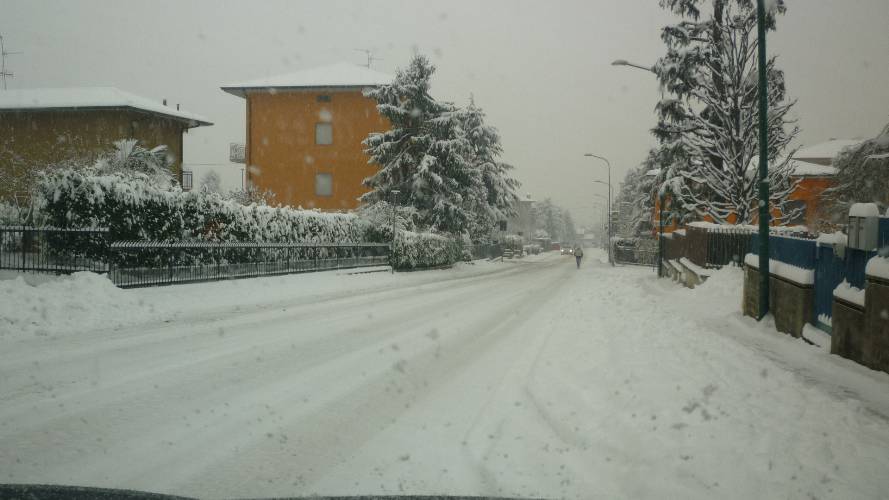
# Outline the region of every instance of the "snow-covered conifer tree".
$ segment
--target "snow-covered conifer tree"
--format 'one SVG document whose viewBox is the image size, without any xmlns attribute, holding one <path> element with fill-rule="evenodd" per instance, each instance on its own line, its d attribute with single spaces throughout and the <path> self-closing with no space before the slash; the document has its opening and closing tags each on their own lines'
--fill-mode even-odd
<svg viewBox="0 0 889 500">
<path fill-rule="evenodd" d="M 471 97 L 469 106 L 460 111 L 461 128 L 470 145 L 467 158 L 471 171 L 471 182 L 466 196 L 467 208 L 471 213 L 470 235 L 474 237 L 487 234 L 496 222 L 514 215 L 514 207 L 518 197 L 516 191 L 520 186 L 519 182 L 510 176 L 512 166 L 500 160 L 502 149 L 498 132 L 495 128 L 485 123 L 485 114 L 474 102 Z"/>
<path fill-rule="evenodd" d="M 431 77 L 435 69 L 423 55 L 415 55 L 407 69 L 399 70 L 393 82 L 366 91 L 366 95 L 376 100 L 378 111 L 390 121 L 391 130 L 370 134 L 364 143 L 372 162 L 380 166 L 379 171 L 363 181 L 372 190 L 361 197 L 364 203 L 390 201 L 392 190 L 400 190 L 399 203 L 406 203 L 417 208 L 421 223 L 431 229 L 456 233 L 464 231 L 470 218 L 465 197 L 477 183 L 469 161 L 470 144 L 460 126 L 460 112 L 453 104 L 436 101 L 429 93 Z"/>
</svg>

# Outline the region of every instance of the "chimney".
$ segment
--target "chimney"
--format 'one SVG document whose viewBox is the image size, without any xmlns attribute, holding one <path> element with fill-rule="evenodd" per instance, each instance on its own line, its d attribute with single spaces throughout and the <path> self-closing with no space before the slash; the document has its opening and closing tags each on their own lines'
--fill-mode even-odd
<svg viewBox="0 0 889 500">
<path fill-rule="evenodd" d="M 180 105 L 178 102 L 176 105 L 176 109 L 177 111 L 180 110 Z"/>
<path fill-rule="evenodd" d="M 167 100 L 165 99 L 163 99 L 163 102 L 162 102 L 165 107 L 167 104 Z"/>
</svg>

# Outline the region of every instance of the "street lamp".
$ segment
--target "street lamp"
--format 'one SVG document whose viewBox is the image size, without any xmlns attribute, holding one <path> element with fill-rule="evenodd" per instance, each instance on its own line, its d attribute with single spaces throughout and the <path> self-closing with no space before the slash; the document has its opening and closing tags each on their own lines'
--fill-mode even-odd
<svg viewBox="0 0 889 500">
<path fill-rule="evenodd" d="M 604 181 L 598 180 L 593 180 L 594 184 L 595 183 L 601 184 L 608 187 L 609 189 L 609 194 L 611 194 L 612 186 L 608 183 Z"/>
<path fill-rule="evenodd" d="M 664 214 L 664 204 L 665 202 L 664 191 L 659 185 L 658 194 L 659 210 L 658 219 L 659 223 L 658 248 L 658 277 L 662 277 L 663 273 L 663 265 L 662 261 L 664 256 L 663 239 L 664 222 L 663 218 Z M 626 66 L 640 69 L 658 75 L 653 66 L 647 66 L 629 62 L 623 59 L 617 59 L 610 64 L 614 66 Z M 663 102 L 664 96 L 664 89 L 661 85 L 661 99 Z"/>
<path fill-rule="evenodd" d="M 619 59 L 612 62 L 611 65 L 616 66 L 627 66 L 636 68 L 655 73 L 654 69 L 653 67 L 636 64 L 622 59 Z"/>
<path fill-rule="evenodd" d="M 396 249 L 395 239 L 396 233 L 396 209 L 397 197 L 399 193 L 400 195 L 400 190 L 391 190 L 392 200 L 392 211 L 391 226 L 392 230 L 391 257 L 392 264 L 391 269 L 392 274 L 394 274 Z"/>
<path fill-rule="evenodd" d="M 608 249 L 609 263 L 614 266 L 614 262 L 612 248 L 612 242 L 611 240 L 613 235 L 612 224 L 612 216 L 611 211 L 612 201 L 611 166 L 609 160 L 601 156 L 590 153 L 585 153 L 584 156 L 601 160 L 606 163 L 608 170 Z M 595 182 L 601 182 L 600 180 Z"/>
</svg>

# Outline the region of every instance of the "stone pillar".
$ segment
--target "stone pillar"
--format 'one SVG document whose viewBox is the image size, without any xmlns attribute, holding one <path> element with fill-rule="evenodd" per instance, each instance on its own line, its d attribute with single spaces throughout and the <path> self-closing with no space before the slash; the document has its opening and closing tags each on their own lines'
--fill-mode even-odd
<svg viewBox="0 0 889 500">
<path fill-rule="evenodd" d="M 862 349 L 861 363 L 874 369 L 889 372 L 889 281 L 868 275 L 865 296 L 865 309 L 863 313 L 863 329 L 865 333 Z"/>
</svg>

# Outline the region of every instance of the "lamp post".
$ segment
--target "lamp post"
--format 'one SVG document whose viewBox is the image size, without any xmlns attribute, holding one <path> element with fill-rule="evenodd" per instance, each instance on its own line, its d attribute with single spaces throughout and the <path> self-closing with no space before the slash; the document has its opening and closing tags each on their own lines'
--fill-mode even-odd
<svg viewBox="0 0 889 500">
<path fill-rule="evenodd" d="M 765 0 L 757 0 L 758 70 L 758 116 L 759 138 L 759 269 L 760 274 L 758 319 L 762 319 L 768 312 L 769 306 L 769 286 L 770 282 L 769 255 L 769 193 L 767 148 L 768 142 L 768 92 L 766 51 Z"/>
<path fill-rule="evenodd" d="M 396 243 L 395 239 L 396 233 L 396 209 L 397 197 L 399 193 L 400 195 L 400 190 L 391 190 L 392 200 L 392 215 L 391 224 L 392 232 L 391 255 L 391 262 L 392 260 L 391 271 L 394 275 L 395 261 Z"/>
<path fill-rule="evenodd" d="M 612 242 L 611 240 L 613 235 L 612 224 L 612 216 L 611 212 L 612 200 L 611 167 L 609 160 L 601 156 L 590 153 L 585 153 L 584 156 L 598 159 L 603 161 L 606 163 L 608 170 L 608 215 L 608 251 L 609 261 L 612 266 L 615 266 L 614 262 L 612 248 Z M 600 180 L 595 182 L 601 182 Z"/>
<path fill-rule="evenodd" d="M 664 219 L 663 221 L 665 197 L 659 185 L 658 194 L 659 209 L 658 220 L 658 228 L 659 232 L 658 237 L 658 277 L 663 277 L 663 267 L 662 263 L 664 255 L 663 241 Z M 658 75 L 653 66 L 647 66 L 633 63 L 623 59 L 616 59 L 610 65 L 617 66 L 627 66 L 643 70 Z M 664 95 L 664 90 L 661 86 L 661 98 L 663 101 Z"/>
<path fill-rule="evenodd" d="M 612 186 L 608 183 L 604 181 L 598 180 L 594 180 L 593 182 L 607 186 L 609 189 L 609 195 L 613 194 L 611 190 L 612 190 Z"/>
<path fill-rule="evenodd" d="M 612 62 L 611 65 L 616 66 L 627 66 L 636 68 L 655 73 L 653 67 L 636 64 L 623 59 L 619 59 Z"/>
</svg>

